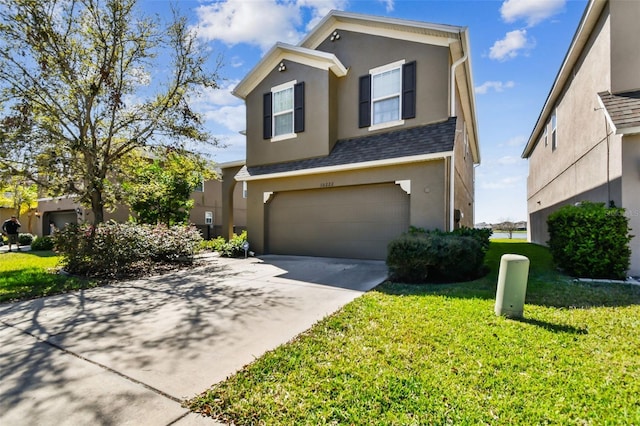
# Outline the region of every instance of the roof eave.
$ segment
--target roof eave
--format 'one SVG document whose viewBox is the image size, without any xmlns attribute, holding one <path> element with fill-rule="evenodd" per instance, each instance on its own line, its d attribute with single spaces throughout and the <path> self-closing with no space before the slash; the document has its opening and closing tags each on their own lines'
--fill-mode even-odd
<svg viewBox="0 0 640 426">
<path fill-rule="evenodd" d="M 571 74 L 571 70 L 578 59 L 584 48 L 608 0 L 590 0 L 584 12 L 575 34 L 552 86 L 531 134 L 521 156 L 522 158 L 527 159 L 531 154 L 536 145 L 554 107 L 556 102 Z"/>
<path fill-rule="evenodd" d="M 284 59 L 321 69 L 329 70 L 339 77 L 345 76 L 348 72 L 348 68 L 344 66 L 336 56 L 330 53 L 312 50 L 303 47 L 290 45 L 285 43 L 278 42 L 266 53 L 260 61 L 245 77 L 235 88 L 232 92 L 233 95 L 241 99 L 246 99 L 246 97 L 267 75 L 278 63 Z"/>
</svg>

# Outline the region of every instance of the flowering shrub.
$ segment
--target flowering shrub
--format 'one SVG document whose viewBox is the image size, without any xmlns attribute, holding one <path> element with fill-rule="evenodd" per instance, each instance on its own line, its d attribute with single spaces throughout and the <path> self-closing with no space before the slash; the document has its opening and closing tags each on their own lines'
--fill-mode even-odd
<svg viewBox="0 0 640 426">
<path fill-rule="evenodd" d="M 55 234 L 55 249 L 62 254 L 64 269 L 73 274 L 101 277 L 118 277 L 132 275 L 152 269 L 159 263 L 191 262 L 202 238 L 200 234 L 195 228 L 186 226 L 176 226 L 169 228 L 163 225 L 154 226 L 129 223 L 116 223 L 111 222 L 97 225 L 69 225 Z"/>
</svg>

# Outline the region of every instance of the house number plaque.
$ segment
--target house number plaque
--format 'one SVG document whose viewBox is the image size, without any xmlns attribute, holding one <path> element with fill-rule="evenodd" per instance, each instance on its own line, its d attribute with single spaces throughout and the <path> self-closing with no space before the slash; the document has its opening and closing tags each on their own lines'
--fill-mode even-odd
<svg viewBox="0 0 640 426">
<path fill-rule="evenodd" d="M 323 188 L 332 187 L 334 186 L 334 182 L 324 182 L 320 184 L 320 187 Z"/>
</svg>

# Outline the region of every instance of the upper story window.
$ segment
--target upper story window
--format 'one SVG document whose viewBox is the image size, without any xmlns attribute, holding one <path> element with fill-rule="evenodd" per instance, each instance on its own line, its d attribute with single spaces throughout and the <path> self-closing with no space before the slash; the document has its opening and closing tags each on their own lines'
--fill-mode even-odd
<svg viewBox="0 0 640 426">
<path fill-rule="evenodd" d="M 370 70 L 368 75 L 360 77 L 359 86 L 359 127 L 367 127 L 371 130 L 404 124 L 404 119 L 415 118 L 416 62 L 405 63 L 405 59 L 396 62 L 379 67 Z"/>
<path fill-rule="evenodd" d="M 296 137 L 296 134 L 304 131 L 304 82 L 298 83 L 296 80 L 273 87 L 270 92 L 264 94 L 263 105 L 264 112 L 263 123 L 263 138 L 275 141 L 287 139 Z"/>
<path fill-rule="evenodd" d="M 558 142 L 557 137 L 557 114 L 555 109 L 551 118 L 551 140 L 552 150 L 556 151 Z"/>
<path fill-rule="evenodd" d="M 287 84 L 285 88 L 276 88 L 272 89 L 273 109 L 273 136 L 275 137 L 285 135 L 293 134 L 294 112 L 294 104 L 293 99 L 294 93 L 294 89 L 293 89 L 295 82 Z"/>
<path fill-rule="evenodd" d="M 548 133 L 547 126 L 545 126 L 543 136 L 544 141 L 544 145 L 545 147 L 548 146 Z"/>
<path fill-rule="evenodd" d="M 401 105 L 400 101 L 401 91 L 401 66 L 389 70 L 385 70 L 375 73 L 371 72 L 372 80 L 372 94 L 371 98 L 372 108 L 372 124 L 374 125 L 399 120 L 401 116 Z"/>
</svg>

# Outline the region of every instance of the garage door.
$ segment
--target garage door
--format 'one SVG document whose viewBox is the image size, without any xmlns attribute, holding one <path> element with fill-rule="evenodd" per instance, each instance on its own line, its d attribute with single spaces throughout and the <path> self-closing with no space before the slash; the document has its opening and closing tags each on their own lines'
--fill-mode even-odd
<svg viewBox="0 0 640 426">
<path fill-rule="evenodd" d="M 407 231 L 409 223 L 409 195 L 397 185 L 393 183 L 282 192 L 274 194 L 266 207 L 266 226 L 267 253 L 369 259 L 385 259 L 387 245 L 389 241 Z"/>
</svg>

